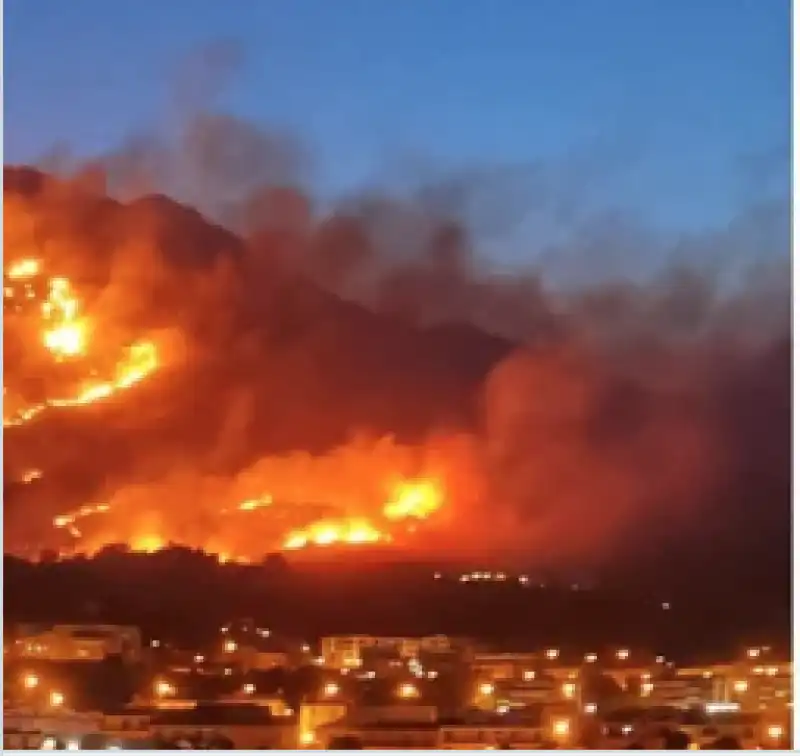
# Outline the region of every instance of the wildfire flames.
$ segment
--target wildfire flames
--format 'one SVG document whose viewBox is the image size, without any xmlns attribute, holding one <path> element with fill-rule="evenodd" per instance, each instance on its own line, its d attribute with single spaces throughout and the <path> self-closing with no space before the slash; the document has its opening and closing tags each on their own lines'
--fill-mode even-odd
<svg viewBox="0 0 800 756">
<path fill-rule="evenodd" d="M 293 529 L 285 535 L 277 546 L 289 551 L 312 547 L 349 546 L 390 543 L 398 529 L 413 532 L 415 522 L 427 519 L 435 514 L 444 504 L 443 495 L 439 485 L 429 480 L 413 480 L 395 484 L 380 513 L 374 517 L 363 515 L 328 517 L 313 521 L 301 528 Z M 74 511 L 58 515 L 53 519 L 53 526 L 66 532 L 75 542 L 75 549 L 84 552 L 95 551 L 108 541 L 106 536 L 87 538 L 78 522 L 112 512 L 112 504 L 86 504 Z M 150 553 L 158 550 L 170 542 L 182 542 L 178 533 L 172 539 L 150 531 L 143 533 L 129 534 L 125 540 L 132 551 Z M 275 504 L 270 494 L 256 498 L 247 499 L 237 504 L 233 511 L 245 513 L 268 509 Z M 225 561 L 232 559 L 246 561 L 249 555 L 241 554 L 231 555 L 231 551 L 222 544 L 209 541 L 205 546 L 208 550 L 224 555 Z"/>
<path fill-rule="evenodd" d="M 397 473 L 391 466 L 378 486 L 373 481 L 372 492 L 383 487 L 385 500 L 375 515 L 347 513 L 353 502 L 344 500 L 349 496 L 363 497 L 361 493 L 339 495 L 334 509 L 344 512 L 341 516 L 326 516 L 288 530 L 278 543 L 263 546 L 295 550 L 308 547 L 353 546 L 391 542 L 399 526 L 413 532 L 415 522 L 429 518 L 443 506 L 444 495 L 439 482 L 432 480 L 397 480 Z M 4 295 L 6 306 L 14 312 L 30 314 L 31 304 L 41 342 L 54 363 L 88 364 L 92 351 L 92 335 L 100 326 L 84 310 L 82 301 L 70 280 L 62 276 L 47 277 L 42 259 L 22 258 L 11 261 L 5 270 Z M 94 376 L 81 382 L 72 395 L 51 397 L 17 406 L 6 401 L 4 427 L 9 428 L 25 425 L 49 408 L 77 407 L 102 400 L 145 379 L 159 367 L 159 356 L 155 344 L 147 340 L 135 342 L 124 349 L 111 378 L 102 380 Z M 112 503 L 83 505 L 53 518 L 54 528 L 67 534 L 72 543 L 70 550 L 89 552 L 97 550 L 107 541 L 104 534 L 86 535 L 83 523 L 96 523 L 98 517 L 116 511 Z M 127 532 L 122 535 L 131 550 L 150 553 L 164 547 L 168 542 L 181 542 L 180 535 L 148 531 L 143 533 Z M 265 481 L 259 483 L 260 493 L 240 501 L 232 509 L 241 513 L 262 512 L 275 506 L 273 493 L 264 493 L 264 483 L 269 485 L 271 475 L 267 469 Z M 304 491 L 301 481 L 283 480 L 281 494 L 290 500 L 310 493 L 313 498 L 325 500 L 329 495 L 318 488 L 312 492 Z M 42 470 L 30 468 L 20 476 L 19 482 L 30 485 L 42 477 Z M 206 546 L 230 559 L 229 549 L 211 542 Z M 362 500 L 361 510 L 375 511 L 374 503 Z"/>
<path fill-rule="evenodd" d="M 550 292 L 538 276 L 497 276 L 482 269 L 455 228 L 387 201 L 316 218 L 313 202 L 293 190 L 266 192 L 244 216 L 267 219 L 245 240 L 162 194 L 118 202 L 95 184 L 50 177 L 28 169 L 8 169 L 4 194 L 4 410 L 6 482 L 5 527 L 7 550 L 33 558 L 44 549 L 91 554 L 112 543 L 148 554 L 175 543 L 217 554 L 220 560 L 254 561 L 275 550 L 390 548 L 489 555 L 534 554 L 543 564 L 591 557 L 615 559 L 622 549 L 657 548 L 640 531 L 661 542 L 727 519 L 728 506 L 746 508 L 765 497 L 780 503 L 789 468 L 784 430 L 788 349 L 781 288 L 787 279 L 764 279 L 764 290 L 718 291 L 700 275 L 572 292 Z M 410 246 L 399 256 L 382 234 Z M 730 504 L 731 491 L 752 490 L 759 489 Z"/>
<path fill-rule="evenodd" d="M 126 389 L 141 381 L 157 369 L 159 362 L 156 346 L 152 341 L 138 341 L 123 349 L 123 356 L 117 363 L 112 377 L 102 380 L 93 377 L 83 381 L 72 395 L 45 398 L 41 401 L 15 406 L 9 400 L 7 389 L 4 385 L 4 427 L 20 426 L 32 420 L 48 408 L 71 407 L 90 404 L 107 398 L 118 391 Z M 90 319 L 81 313 L 81 302 L 68 279 L 64 277 L 46 278 L 46 297 L 39 303 L 38 316 L 42 344 L 55 362 L 86 360 L 89 356 L 92 325 Z M 18 299 L 38 301 L 37 285 L 43 277 L 42 261 L 34 258 L 24 258 L 10 263 L 4 273 L 4 302 L 16 312 L 24 310 Z"/>
</svg>

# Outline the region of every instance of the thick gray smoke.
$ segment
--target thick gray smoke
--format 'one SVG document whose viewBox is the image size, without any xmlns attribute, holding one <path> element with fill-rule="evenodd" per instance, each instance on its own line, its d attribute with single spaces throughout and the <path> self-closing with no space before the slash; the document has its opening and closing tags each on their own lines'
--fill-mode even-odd
<svg viewBox="0 0 800 756">
<path fill-rule="evenodd" d="M 469 473 L 480 479 L 481 500 L 467 503 L 433 547 L 514 556 L 549 564 L 597 562 L 684 542 L 730 554 L 755 547 L 759 531 L 776 538 L 789 526 L 789 362 L 788 203 L 782 196 L 751 199 L 727 227 L 674 239 L 622 214 L 586 212 L 555 169 L 477 170 L 431 179 L 404 191 L 392 186 L 324 204 L 308 187 L 309 152 L 291 136 L 272 134 L 227 114 L 199 111 L 198 90 L 181 107 L 178 126 L 166 134 L 133 140 L 117 152 L 71 172 L 80 177 L 59 186 L 28 171 L 6 172 L 5 196 L 19 202 L 34 221 L 47 256 L 96 289 L 96 302 L 124 328 L 178 328 L 186 342 L 184 356 L 141 401 L 136 419 L 119 411 L 101 437 L 84 422 L 78 430 L 62 420 L 57 444 L 28 429 L 6 438 L 10 464 L 31 458 L 104 497 L 128 485 L 163 481 L 177 462 L 203 476 L 235 476 L 266 455 L 294 449 L 319 454 L 360 430 L 422 444 L 433 433 L 470 433 Z M 525 269 L 499 270 L 481 247 L 485 231 L 515 222 L 548 204 L 565 229 L 559 242 L 532 249 Z M 165 197 L 172 194 L 195 206 L 220 225 Z M 158 499 L 152 507 L 186 507 Z M 226 67 L 236 57 L 219 49 Z"/>
</svg>

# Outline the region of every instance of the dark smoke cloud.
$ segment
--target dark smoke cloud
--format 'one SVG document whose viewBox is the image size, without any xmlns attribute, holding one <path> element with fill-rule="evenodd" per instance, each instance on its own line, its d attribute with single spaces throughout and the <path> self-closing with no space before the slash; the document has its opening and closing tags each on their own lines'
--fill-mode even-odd
<svg viewBox="0 0 800 756">
<path fill-rule="evenodd" d="M 8 466 L 36 457 L 86 495 L 107 496 L 138 484 L 135 509 L 179 510 L 186 531 L 204 526 L 177 497 L 192 489 L 194 502 L 218 498 L 266 455 L 298 449 L 320 456 L 358 431 L 396 434 L 401 443 L 427 445 L 432 434 L 469 435 L 455 457 L 481 496 L 467 497 L 429 548 L 533 561 L 545 565 L 597 564 L 665 550 L 724 555 L 753 553 L 759 532 L 769 532 L 776 553 L 788 553 L 789 445 L 788 205 L 783 197 L 749 202 L 726 228 L 674 239 L 623 213 L 583 212 L 583 199 L 567 189 L 579 182 L 554 170 L 469 171 L 409 189 L 372 190 L 325 208 L 304 185 L 310 155 L 296 139 L 259 129 L 232 116 L 200 110 L 207 96 L 198 88 L 171 137 L 137 138 L 117 153 L 73 172 L 70 181 L 51 181 L 29 171 L 6 169 L 5 195 L 35 225 L 45 255 L 87 286 L 96 311 L 120 330 L 167 329 L 181 333 L 181 359 L 136 395 L 108 410 L 102 434 L 86 420 L 59 419 L 57 428 L 23 429 L 7 439 Z M 480 250 L 481 233 L 520 221 L 531 197 L 568 229 L 561 242 L 534 250 L 528 270 L 498 271 Z M 637 257 L 659 260 L 648 277 L 622 275 Z M 7 372 L 26 374 L 24 353 L 11 359 L 6 351 Z M 227 71 L 237 54 L 223 48 L 220 56 Z M 166 485 L 178 469 L 182 488 Z M 28 527 L 31 509 L 15 521 Z"/>
</svg>

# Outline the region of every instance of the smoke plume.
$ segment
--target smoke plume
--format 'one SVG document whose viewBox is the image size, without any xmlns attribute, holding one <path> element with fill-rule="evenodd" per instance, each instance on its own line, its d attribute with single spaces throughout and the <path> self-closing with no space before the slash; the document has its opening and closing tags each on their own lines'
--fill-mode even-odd
<svg viewBox="0 0 800 756">
<path fill-rule="evenodd" d="M 26 167 L 6 168 L 4 179 L 6 284 L 14 261 L 36 258 L 47 276 L 66 277 L 79 295 L 90 345 L 80 358 L 55 361 L 41 346 L 40 311 L 27 308 L 24 299 L 38 300 L 46 278 L 5 293 L 5 417 L 42 404 L 44 410 L 6 428 L 6 550 L 28 553 L 44 546 L 90 550 L 110 541 L 178 542 L 253 559 L 282 546 L 290 532 L 343 518 L 369 522 L 400 550 L 556 565 L 592 564 L 679 547 L 747 554 L 759 532 L 779 539 L 788 524 L 789 444 L 788 206 L 780 199 L 746 207 L 728 228 L 674 241 L 619 218 L 610 224 L 557 196 L 552 205 L 574 225 L 559 244 L 535 250 L 527 270 L 498 271 L 481 252 L 481 228 L 504 207 L 521 208 L 527 200 L 517 176 L 475 171 L 407 192 L 372 190 L 330 206 L 301 185 L 309 173 L 308 153 L 294 138 L 266 133 L 228 114 L 188 114 L 173 137 L 136 138 L 116 154 L 55 176 Z M 66 405 L 92 380 L 118 375 L 126 350 L 146 340 L 158 356 L 157 366 L 135 385 L 120 381 L 100 401 Z M 434 481 L 443 496 L 437 511 L 397 523 L 384 516 L 393 488 L 405 482 Z M 596 274 L 636 239 L 635 253 L 662 260 L 649 277 Z M 568 271 L 591 271 L 588 281 Z"/>
</svg>

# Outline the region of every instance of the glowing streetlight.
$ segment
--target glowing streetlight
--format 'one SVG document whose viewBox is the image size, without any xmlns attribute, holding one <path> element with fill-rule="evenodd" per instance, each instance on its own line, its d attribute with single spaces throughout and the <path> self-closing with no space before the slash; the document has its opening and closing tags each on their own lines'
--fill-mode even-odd
<svg viewBox="0 0 800 756">
<path fill-rule="evenodd" d="M 418 697 L 419 692 L 416 686 L 411 683 L 404 683 L 399 686 L 398 691 L 398 697 L 405 699 L 409 699 Z"/>
<path fill-rule="evenodd" d="M 165 680 L 157 680 L 154 684 L 154 691 L 157 698 L 165 698 L 174 695 L 175 689 L 172 684 Z"/>
<path fill-rule="evenodd" d="M 38 676 L 34 673 L 29 673 L 24 676 L 22 681 L 23 683 L 23 687 L 27 690 L 33 690 L 38 686 L 40 681 Z"/>
<path fill-rule="evenodd" d="M 315 737 L 313 732 L 306 731 L 301 733 L 299 739 L 300 745 L 304 746 L 308 746 L 312 745 L 315 741 Z"/>
<path fill-rule="evenodd" d="M 767 735 L 769 739 L 774 740 L 780 740 L 783 736 L 784 732 L 782 726 L 778 725 L 772 725 L 767 728 Z"/>
<path fill-rule="evenodd" d="M 555 737 L 561 739 L 565 738 L 569 735 L 570 729 L 570 723 L 568 719 L 560 718 L 554 720 L 552 724 L 552 732 Z"/>
</svg>

